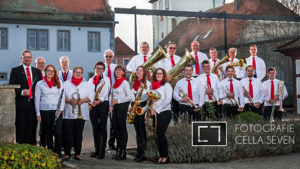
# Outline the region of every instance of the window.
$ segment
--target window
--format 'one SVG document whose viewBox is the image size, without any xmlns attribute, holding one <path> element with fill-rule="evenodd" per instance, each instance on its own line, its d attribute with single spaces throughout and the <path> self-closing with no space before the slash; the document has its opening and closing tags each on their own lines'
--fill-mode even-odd
<svg viewBox="0 0 300 169">
<path fill-rule="evenodd" d="M 30 29 L 27 31 L 28 41 L 27 48 L 31 50 L 48 50 L 48 30 L 40 30 L 34 29 Z"/>
<path fill-rule="evenodd" d="M 169 0 L 165 0 L 165 9 L 168 10 L 169 8 Z"/>
<path fill-rule="evenodd" d="M 0 49 L 7 49 L 7 28 L 0 28 Z"/>
<path fill-rule="evenodd" d="M 58 49 L 56 50 L 61 51 L 70 51 L 70 32 L 68 31 L 58 31 Z"/>
<path fill-rule="evenodd" d="M 6 81 L 7 79 L 7 73 L 1 72 L 0 75 L 0 81 Z"/>
<path fill-rule="evenodd" d="M 117 64 L 117 58 L 114 58 L 112 62 L 112 63 Z"/>
<path fill-rule="evenodd" d="M 100 51 L 100 33 L 98 32 L 88 32 L 88 51 L 91 52 L 96 52 Z"/>
<path fill-rule="evenodd" d="M 130 60 L 129 58 L 123 58 L 123 66 L 125 66 L 126 67 Z"/>
</svg>

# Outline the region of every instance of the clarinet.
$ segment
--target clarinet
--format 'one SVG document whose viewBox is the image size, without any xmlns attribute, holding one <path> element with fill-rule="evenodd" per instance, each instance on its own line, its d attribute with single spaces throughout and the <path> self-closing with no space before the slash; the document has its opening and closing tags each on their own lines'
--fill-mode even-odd
<svg viewBox="0 0 300 169">
<path fill-rule="evenodd" d="M 64 89 L 62 89 L 58 103 L 57 108 L 55 112 L 55 117 L 53 125 L 56 126 L 56 122 L 58 118 L 57 113 L 58 112 L 60 108 L 63 95 L 64 91 Z"/>
</svg>

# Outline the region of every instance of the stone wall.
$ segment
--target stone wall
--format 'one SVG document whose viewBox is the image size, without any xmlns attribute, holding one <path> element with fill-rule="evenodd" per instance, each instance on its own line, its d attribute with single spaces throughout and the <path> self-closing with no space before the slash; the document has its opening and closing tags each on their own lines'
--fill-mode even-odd
<svg viewBox="0 0 300 169">
<path fill-rule="evenodd" d="M 0 85 L 0 143 L 14 142 L 15 138 L 15 93 L 14 88 L 18 88 L 21 86 L 17 85 Z"/>
</svg>

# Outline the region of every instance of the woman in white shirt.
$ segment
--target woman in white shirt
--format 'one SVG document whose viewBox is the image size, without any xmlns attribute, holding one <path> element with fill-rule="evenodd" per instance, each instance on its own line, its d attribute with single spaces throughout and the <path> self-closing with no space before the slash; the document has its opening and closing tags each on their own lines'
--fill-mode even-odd
<svg viewBox="0 0 300 169">
<path fill-rule="evenodd" d="M 92 108 L 90 111 L 90 118 L 92 126 L 93 132 L 94 143 L 95 151 L 89 156 L 94 157 L 96 157 L 102 160 L 105 156 L 105 152 L 107 137 L 107 121 L 109 108 L 108 97 L 109 92 L 110 88 L 110 79 L 107 77 L 102 75 L 105 70 L 105 64 L 101 61 L 96 63 L 94 67 L 95 75 L 91 78 L 89 79 L 89 83 L 93 86 L 92 89 L 94 92 L 94 97 L 99 90 L 101 86 L 102 87 L 100 93 L 98 93 L 98 97 L 94 99 L 92 106 Z"/>
<path fill-rule="evenodd" d="M 65 91 L 65 106 L 63 114 L 63 137 L 64 149 L 65 155 L 63 159 L 68 160 L 70 157 L 72 145 L 74 146 L 75 156 L 74 155 L 75 160 L 80 160 L 80 156 L 82 144 L 82 135 L 84 127 L 85 120 L 89 120 L 89 112 L 88 103 L 92 104 L 94 97 L 92 87 L 89 83 L 82 78 L 83 68 L 77 65 L 73 70 L 73 74 L 72 78 L 64 83 Z M 81 115 L 83 117 L 80 117 L 80 113 Z M 80 96 L 80 98 L 77 97 Z"/>
<path fill-rule="evenodd" d="M 40 134 L 41 140 L 47 140 L 42 146 L 46 147 L 56 152 L 60 157 L 61 153 L 61 135 L 55 135 L 55 149 L 53 149 L 53 138 L 54 134 L 53 131 L 53 127 L 59 127 L 61 131 L 61 114 L 64 108 L 65 102 L 62 84 L 59 79 L 56 68 L 52 65 L 47 65 L 45 69 L 45 78 L 37 83 L 35 90 L 35 104 L 36 114 L 38 122 L 41 122 L 41 136 Z M 60 123 L 60 125 L 54 126 L 54 123 Z"/>
<path fill-rule="evenodd" d="M 160 157 L 158 161 L 157 160 L 157 164 L 164 164 L 169 162 L 168 155 L 168 142 L 166 137 L 165 134 L 170 123 L 172 118 L 171 107 L 172 93 L 173 93 L 171 85 L 167 82 L 168 76 L 167 78 L 167 74 L 164 69 L 160 68 L 159 68 L 154 71 L 152 78 L 153 80 L 152 86 L 152 90 L 154 90 L 160 93 L 161 97 L 159 100 L 155 101 L 154 106 L 153 104 L 153 109 L 151 112 L 152 115 L 157 114 L 157 128 L 156 132 L 158 143 L 158 147 L 160 155 Z"/>
<path fill-rule="evenodd" d="M 117 152 L 115 156 L 113 158 L 117 160 L 126 160 L 126 149 L 128 138 L 127 128 L 126 125 L 126 121 L 128 109 L 129 104 L 132 99 L 132 95 L 128 81 L 126 81 L 125 74 L 125 68 L 121 66 L 117 66 L 114 71 L 115 81 L 112 88 L 111 97 L 110 108 L 110 112 L 112 112 L 112 124 L 114 129 L 116 133 L 117 145 Z"/>
<path fill-rule="evenodd" d="M 144 110 L 147 103 L 147 98 L 148 100 L 147 94 L 146 94 L 149 89 L 151 85 L 151 83 L 147 80 L 146 75 L 147 75 L 145 70 L 143 66 L 138 66 L 135 73 L 137 78 L 135 80 L 132 87 L 132 92 L 134 96 L 133 101 L 135 101 L 142 89 L 141 83 L 145 84 L 144 85 L 143 91 L 142 93 L 140 102 L 138 106 L 142 107 Z M 140 115 L 135 115 L 134 125 L 136 132 L 137 152 L 136 151 L 135 161 L 137 162 L 141 162 L 145 160 L 144 152 L 147 144 L 145 126 L 145 121 L 144 116 Z"/>
</svg>

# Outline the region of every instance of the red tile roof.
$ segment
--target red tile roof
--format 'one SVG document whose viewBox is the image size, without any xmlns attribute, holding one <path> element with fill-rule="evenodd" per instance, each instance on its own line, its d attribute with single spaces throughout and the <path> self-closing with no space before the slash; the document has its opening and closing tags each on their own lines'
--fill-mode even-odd
<svg viewBox="0 0 300 169">
<path fill-rule="evenodd" d="M 181 22 L 173 29 L 171 33 L 166 36 L 159 44 L 164 47 L 169 41 L 174 41 L 177 45 L 177 54 L 183 54 L 185 48 L 190 48 L 190 43 L 199 35 L 196 40 L 200 42 L 200 50 L 204 50 L 213 47 L 218 47 L 224 45 L 224 24 L 223 20 L 215 19 L 189 18 Z M 223 12 L 235 14 L 267 15 L 292 16 L 298 16 L 287 8 L 275 0 L 243 0 L 243 2 L 239 9 L 235 10 L 234 2 L 222 6 L 214 9 L 209 10 L 206 12 Z M 242 20 L 231 20 L 227 20 L 227 39 L 228 45 L 232 44 L 241 34 L 244 29 L 249 25 L 248 21 Z M 212 31 L 208 37 L 204 39 L 203 38 L 210 30 Z"/>
<path fill-rule="evenodd" d="M 38 15 L 37 17 L 41 18 L 64 19 L 66 18 L 71 19 L 94 20 L 106 20 L 110 21 L 113 20 L 113 14 L 110 9 L 108 4 L 107 4 L 106 0 L 47 0 L 33 0 L 28 3 L 23 3 L 27 1 L 7 0 L 0 0 L 0 9 L 3 17 L 3 11 L 10 11 L 10 14 L 15 12 L 17 17 L 25 17 L 34 18 L 34 15 Z"/>
<path fill-rule="evenodd" d="M 135 51 L 128 46 L 120 37 L 116 37 L 115 40 L 115 53 L 116 57 L 118 55 L 135 55 Z"/>
</svg>

